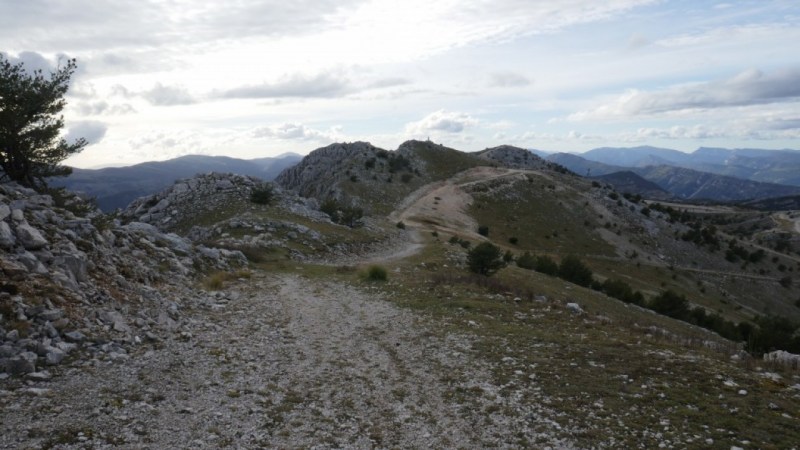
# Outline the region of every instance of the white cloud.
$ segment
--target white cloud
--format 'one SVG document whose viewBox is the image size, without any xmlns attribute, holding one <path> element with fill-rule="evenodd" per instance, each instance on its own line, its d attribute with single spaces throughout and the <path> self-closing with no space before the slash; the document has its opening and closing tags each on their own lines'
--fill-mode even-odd
<svg viewBox="0 0 800 450">
<path fill-rule="evenodd" d="M 90 101 L 78 103 L 73 107 L 79 115 L 84 116 L 109 115 L 123 115 L 137 112 L 134 107 L 128 103 L 116 104 L 112 105 L 103 100 L 98 101 Z"/>
<path fill-rule="evenodd" d="M 253 130 L 252 136 L 256 138 L 271 138 L 283 140 L 305 140 L 325 142 L 331 142 L 341 139 L 341 127 L 334 127 L 326 131 L 315 130 L 302 124 L 292 123 L 285 123 L 276 125 L 259 127 Z"/>
<path fill-rule="evenodd" d="M 654 115 L 677 112 L 741 106 L 759 105 L 791 101 L 797 101 L 800 97 L 800 69 L 781 70 L 767 75 L 758 70 L 752 69 L 740 73 L 730 79 L 674 86 L 660 91 L 648 92 L 637 90 L 630 90 L 613 101 L 588 110 L 581 111 L 570 115 L 568 119 L 573 121 L 590 120 L 603 120 L 628 117 Z"/>
<path fill-rule="evenodd" d="M 526 77 L 520 74 L 512 72 L 497 72 L 490 75 L 489 86 L 492 87 L 501 87 L 505 88 L 512 87 L 522 87 L 530 85 L 531 81 Z"/>
<path fill-rule="evenodd" d="M 215 95 L 222 98 L 275 98 L 290 97 L 303 98 L 336 97 L 346 94 L 350 88 L 348 80 L 334 73 L 322 73 L 311 77 L 300 74 L 296 74 L 285 77 L 275 83 L 264 83 L 257 85 L 242 86 L 216 93 Z"/>
<path fill-rule="evenodd" d="M 183 86 L 165 86 L 160 83 L 156 83 L 154 87 L 147 91 L 141 93 L 141 96 L 153 105 L 158 106 L 169 106 L 193 104 L 197 101 L 192 96 Z"/>
<path fill-rule="evenodd" d="M 477 119 L 472 118 L 469 114 L 461 112 L 449 112 L 444 110 L 440 110 L 430 114 L 419 121 L 408 123 L 405 128 L 408 135 L 415 136 L 425 136 L 432 133 L 448 133 L 446 134 L 460 133 L 469 128 L 475 127 L 478 123 Z"/>
<path fill-rule="evenodd" d="M 85 139 L 90 145 L 95 144 L 101 141 L 105 135 L 108 129 L 107 125 L 101 122 L 93 121 L 82 121 L 69 124 L 64 139 L 70 144 L 81 138 Z"/>
</svg>

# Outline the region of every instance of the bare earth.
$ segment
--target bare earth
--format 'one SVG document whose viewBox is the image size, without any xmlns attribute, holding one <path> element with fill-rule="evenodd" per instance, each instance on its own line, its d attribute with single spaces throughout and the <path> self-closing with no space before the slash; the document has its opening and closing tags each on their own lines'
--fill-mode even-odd
<svg viewBox="0 0 800 450">
<path fill-rule="evenodd" d="M 517 448 L 517 437 L 540 443 L 542 448 L 570 448 L 569 444 L 560 440 L 545 408 L 537 402 L 522 402 L 510 387 L 492 385 L 486 363 L 472 357 L 470 336 L 443 333 L 433 322 L 398 307 L 367 289 L 290 274 L 257 274 L 228 291 L 227 297 L 210 300 L 185 313 L 191 321 L 186 332 L 155 346 L 143 344 L 131 359 L 94 361 L 57 375 L 52 381 L 14 390 L 0 390 L 0 448 L 33 448 L 54 445 L 58 448 L 479 448 Z M 536 384 L 526 379 L 524 384 L 530 396 Z"/>
</svg>

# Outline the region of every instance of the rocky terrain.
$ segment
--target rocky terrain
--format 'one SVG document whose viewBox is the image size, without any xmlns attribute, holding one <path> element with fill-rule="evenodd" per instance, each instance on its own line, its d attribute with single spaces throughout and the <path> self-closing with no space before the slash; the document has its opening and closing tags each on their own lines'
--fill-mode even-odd
<svg viewBox="0 0 800 450">
<path fill-rule="evenodd" d="M 556 167 L 556 164 L 545 160 L 524 149 L 507 145 L 484 149 L 476 153 L 478 157 L 497 163 L 503 167 L 519 169 L 529 169 L 533 170 L 540 169 L 552 169 Z"/>
<path fill-rule="evenodd" d="M 242 253 L 193 245 L 190 241 L 174 234 L 163 233 L 148 223 L 132 222 L 124 225 L 95 211 L 76 197 L 62 199 L 66 204 L 62 207 L 56 206 L 54 198 L 14 184 L 2 184 L 0 188 L 0 343 L 0 378 L 19 376 L 35 379 L 50 378 L 49 370 L 77 352 L 87 352 L 103 359 L 126 358 L 130 349 L 147 341 L 156 341 L 181 328 L 183 299 L 194 296 L 192 277 L 202 270 L 226 270 L 242 266 L 246 261 Z"/>
</svg>

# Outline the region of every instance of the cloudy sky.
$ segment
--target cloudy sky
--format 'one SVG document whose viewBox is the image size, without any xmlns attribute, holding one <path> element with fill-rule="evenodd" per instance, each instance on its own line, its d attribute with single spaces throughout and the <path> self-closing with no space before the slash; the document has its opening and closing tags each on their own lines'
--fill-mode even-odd
<svg viewBox="0 0 800 450">
<path fill-rule="evenodd" d="M 225 2 L 198 0 L 4 0 L 0 2 L 0 52 L 30 68 L 53 68 L 60 58 L 77 57 L 78 67 L 65 111 L 67 139 L 83 136 L 93 143 L 67 163 L 80 167 L 122 165 L 189 154 L 226 155 L 247 158 L 273 156 L 286 152 L 305 153 L 333 142 L 364 140 L 391 150 L 409 138 L 429 139 L 466 151 L 504 144 L 553 151 L 579 152 L 602 146 L 654 145 L 689 151 L 701 146 L 776 148 L 800 148 L 800 5 L 797 1 L 541 0 L 241 0 Z"/>
</svg>

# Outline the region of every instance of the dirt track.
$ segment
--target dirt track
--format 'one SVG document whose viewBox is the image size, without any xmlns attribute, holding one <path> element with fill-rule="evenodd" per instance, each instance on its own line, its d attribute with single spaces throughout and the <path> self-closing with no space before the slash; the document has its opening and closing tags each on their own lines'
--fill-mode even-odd
<svg viewBox="0 0 800 450">
<path fill-rule="evenodd" d="M 442 332 L 441 326 L 391 304 L 367 288 L 295 275 L 258 273 L 250 280 L 239 283 L 228 297 L 188 312 L 187 331 L 154 347 L 143 344 L 131 359 L 104 360 L 70 370 L 48 383 L 38 383 L 35 390 L 0 391 L 0 448 L 27 448 L 59 442 L 61 448 L 336 448 L 516 448 L 519 437 L 559 448 L 569 448 L 556 435 L 549 422 L 533 419 L 548 414 L 538 402 L 521 402 L 491 383 L 488 364 L 472 356 L 470 336 Z M 536 385 L 527 382 L 526 391 Z"/>
</svg>

